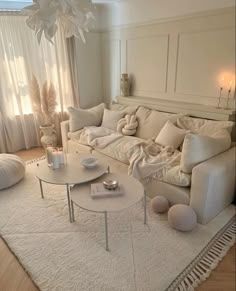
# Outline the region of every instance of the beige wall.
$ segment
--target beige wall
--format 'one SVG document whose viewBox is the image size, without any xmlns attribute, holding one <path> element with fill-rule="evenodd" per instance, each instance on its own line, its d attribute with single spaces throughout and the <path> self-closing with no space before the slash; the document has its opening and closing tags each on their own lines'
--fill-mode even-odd
<svg viewBox="0 0 236 291">
<path fill-rule="evenodd" d="M 135 25 L 110 30 L 112 31 L 102 33 L 102 43 L 103 85 L 105 98 L 108 100 L 120 94 L 119 84 L 120 74 L 126 72 L 130 74 L 132 79 L 132 95 L 144 97 L 158 98 L 170 100 L 178 100 L 190 103 L 195 103 L 216 106 L 219 93 L 220 80 L 224 75 L 225 81 L 223 95 L 226 99 L 230 79 L 233 83 L 233 89 L 235 85 L 235 13 L 234 8 L 226 8 L 219 10 L 190 16 L 168 21 L 147 25 Z M 234 93 L 232 91 L 230 103 L 234 103 L 233 97 Z"/>
<path fill-rule="evenodd" d="M 86 41 L 85 45 L 81 40 L 76 40 L 76 49 L 77 54 L 76 59 L 78 71 L 79 84 L 79 88 L 80 104 L 81 108 L 89 108 L 102 102 L 103 100 L 102 75 L 102 56 L 101 37 L 101 33 L 91 32 L 86 35 Z"/>
</svg>

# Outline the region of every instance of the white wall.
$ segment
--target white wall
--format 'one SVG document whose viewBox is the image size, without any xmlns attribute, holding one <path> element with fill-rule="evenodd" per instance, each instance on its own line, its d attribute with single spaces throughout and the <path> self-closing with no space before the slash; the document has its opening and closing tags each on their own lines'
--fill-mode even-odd
<svg viewBox="0 0 236 291">
<path fill-rule="evenodd" d="M 82 43 L 80 40 L 76 40 L 77 54 L 77 63 L 79 79 L 79 85 L 80 107 L 83 108 L 88 108 L 103 102 L 102 74 L 102 63 L 101 41 L 101 37 L 100 33 L 91 32 L 86 34 L 86 44 Z"/>
<path fill-rule="evenodd" d="M 126 72 L 130 74 L 132 78 L 132 95 L 143 97 L 159 98 L 163 99 L 184 101 L 190 103 L 203 104 L 212 106 L 216 106 L 219 93 L 220 80 L 224 75 L 225 81 L 223 95 L 226 99 L 230 79 L 233 82 L 232 89 L 235 85 L 235 13 L 234 8 L 227 8 L 221 10 L 185 17 L 175 20 L 145 25 L 134 25 L 113 30 L 103 33 L 103 83 L 105 98 L 108 100 L 120 94 L 119 85 L 120 74 Z M 128 5 L 134 0 L 130 0 L 122 5 Z M 183 3 L 188 1 L 181 0 L 174 2 Z M 214 1 L 204 1 L 204 3 L 211 3 Z M 162 1 L 163 5 L 170 1 Z M 229 1 L 220 1 L 226 3 L 232 3 Z M 196 1 L 200 5 L 203 1 Z M 217 0 L 213 2 L 220 4 Z M 234 100 L 229 100 L 233 104 Z M 149 1 L 154 4 L 155 1 Z"/>
<path fill-rule="evenodd" d="M 100 5 L 101 14 L 100 25 L 103 29 L 113 26 L 128 25 L 133 24 L 137 24 L 159 20 L 177 16 L 186 15 L 194 13 L 199 12 L 217 9 L 235 6 L 235 0 L 120 0 L 122 1 L 112 4 L 106 4 Z"/>
</svg>

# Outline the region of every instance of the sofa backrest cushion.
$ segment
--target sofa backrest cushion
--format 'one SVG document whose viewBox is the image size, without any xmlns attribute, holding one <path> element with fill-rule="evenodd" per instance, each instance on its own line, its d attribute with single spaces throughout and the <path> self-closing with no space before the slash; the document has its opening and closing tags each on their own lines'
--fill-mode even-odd
<svg viewBox="0 0 236 291">
<path fill-rule="evenodd" d="M 151 110 L 142 106 L 140 106 L 137 111 L 136 114 L 138 122 L 138 127 L 135 136 L 144 139 L 149 139 L 153 138 L 155 139 L 167 121 L 169 120 L 173 123 L 177 122 L 175 121 L 183 114 L 175 114 L 162 112 L 154 110 Z"/>
<path fill-rule="evenodd" d="M 120 119 L 124 117 L 125 113 L 124 111 L 114 111 L 106 109 L 105 108 L 103 118 L 101 126 L 107 128 L 111 129 L 115 131 L 117 130 L 117 124 Z"/>
<path fill-rule="evenodd" d="M 193 133 L 197 133 L 206 136 L 211 136 L 215 134 L 217 132 L 222 129 L 224 129 L 231 133 L 234 122 L 228 121 L 219 121 L 203 119 L 199 118 L 195 118 L 187 116 L 183 116 L 177 119 L 177 126 L 180 128 L 184 129 L 189 130 Z"/>
<path fill-rule="evenodd" d="M 231 139 L 230 134 L 226 129 L 222 129 L 217 132 L 215 132 L 210 136 L 206 136 L 198 134 L 188 133 L 184 140 L 181 158 L 180 167 L 181 171 L 187 173 L 191 173 L 193 168 L 200 163 L 211 158 L 212 157 L 225 151 L 229 149 L 231 145 Z"/>
<path fill-rule="evenodd" d="M 86 126 L 99 126 L 101 125 L 104 111 L 105 105 L 106 104 L 102 103 L 90 109 L 82 109 L 71 107 L 68 108 L 69 114 L 69 127 L 71 132 L 73 132 L 81 129 Z"/>
<path fill-rule="evenodd" d="M 125 115 L 126 114 L 132 115 L 135 114 L 139 106 L 137 105 L 133 105 L 129 106 L 122 104 L 116 103 L 114 103 L 109 105 L 109 109 L 115 111 L 124 111 Z"/>
</svg>

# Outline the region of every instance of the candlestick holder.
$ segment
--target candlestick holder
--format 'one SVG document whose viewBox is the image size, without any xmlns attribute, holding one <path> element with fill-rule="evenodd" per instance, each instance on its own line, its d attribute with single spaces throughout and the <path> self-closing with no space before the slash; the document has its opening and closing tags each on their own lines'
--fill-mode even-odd
<svg viewBox="0 0 236 291">
<path fill-rule="evenodd" d="M 226 109 L 230 108 L 229 107 L 229 102 L 231 91 L 231 86 L 230 89 L 228 91 L 227 100 Z"/>
<path fill-rule="evenodd" d="M 222 95 L 223 87 L 220 87 L 220 91 L 219 95 L 217 108 L 220 108 L 221 99 Z"/>
</svg>

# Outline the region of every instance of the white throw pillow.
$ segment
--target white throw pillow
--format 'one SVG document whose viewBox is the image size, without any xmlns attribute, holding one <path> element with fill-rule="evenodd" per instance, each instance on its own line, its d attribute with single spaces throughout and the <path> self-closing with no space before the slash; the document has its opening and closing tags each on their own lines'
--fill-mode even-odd
<svg viewBox="0 0 236 291">
<path fill-rule="evenodd" d="M 173 150 L 177 149 L 180 146 L 184 139 L 188 131 L 183 129 L 181 129 L 175 126 L 172 122 L 168 121 L 167 121 L 164 126 L 161 130 L 157 137 L 156 136 L 155 142 L 163 146 L 169 146 L 173 148 Z"/>
<path fill-rule="evenodd" d="M 100 126 L 102 121 L 105 105 L 106 104 L 102 103 L 90 109 L 82 109 L 71 107 L 68 108 L 69 114 L 69 127 L 71 132 L 73 132 L 81 129 L 86 126 Z"/>
<path fill-rule="evenodd" d="M 229 132 L 226 130 L 221 130 L 210 136 L 205 136 L 197 134 L 188 133 L 185 138 L 182 151 L 180 166 L 181 171 L 187 173 L 191 173 L 193 168 L 200 163 L 216 155 L 229 149 L 231 145 L 231 138 Z"/>
<path fill-rule="evenodd" d="M 209 120 L 198 118 L 194 118 L 186 116 L 183 116 L 177 119 L 177 126 L 180 128 L 184 129 L 189 130 L 193 133 L 197 133 L 206 136 L 211 136 L 215 133 L 222 129 L 226 129 L 229 133 L 231 133 L 234 122 L 228 121 L 221 121 Z"/>
<path fill-rule="evenodd" d="M 117 124 L 120 119 L 124 117 L 125 113 L 122 111 L 113 111 L 106 109 L 105 108 L 102 123 L 102 127 L 108 128 L 116 131 L 117 129 Z"/>
</svg>

